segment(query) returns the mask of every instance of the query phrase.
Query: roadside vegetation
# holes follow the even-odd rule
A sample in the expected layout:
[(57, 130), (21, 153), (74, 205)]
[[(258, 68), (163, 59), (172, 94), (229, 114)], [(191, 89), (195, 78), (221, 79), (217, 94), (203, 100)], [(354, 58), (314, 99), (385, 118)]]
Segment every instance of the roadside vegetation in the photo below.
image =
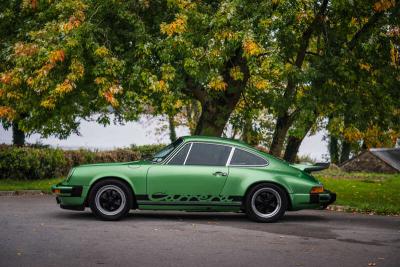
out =
[(0, 191), (9, 191), (30, 190), (40, 190), (45, 193), (50, 193), (50, 186), (58, 183), (64, 178), (53, 178), (53, 179), (31, 180), (26, 180), (6, 179), (0, 180)]
[(324, 185), (328, 189), (337, 193), (337, 200), (334, 205), (343, 206), (343, 210), (380, 214), (384, 215), (395, 214), (400, 214), (400, 174), (365, 173), (361, 172), (349, 173), (338, 170), (327, 170), (314, 174)]
[(95, 163), (110, 162), (132, 161), (149, 158), (164, 146), (159, 144), (155, 145), (132, 146), (129, 148), (117, 149), (109, 151), (94, 151), (85, 149), (75, 150), (63, 150), (58, 148), (31, 146), (20, 147), (5, 145), (0, 145), (0, 182), (2, 185), (2, 180), (10, 178), (20, 180), (40, 180), (66, 176), (69, 170), (73, 167), (78, 165)]

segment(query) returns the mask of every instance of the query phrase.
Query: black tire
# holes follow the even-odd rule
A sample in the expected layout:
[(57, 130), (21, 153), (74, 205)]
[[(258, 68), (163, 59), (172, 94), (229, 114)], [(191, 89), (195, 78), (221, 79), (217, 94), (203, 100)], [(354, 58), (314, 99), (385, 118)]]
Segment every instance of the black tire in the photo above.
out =
[(284, 214), (287, 209), (288, 205), (288, 201), (286, 192), (280, 187), (273, 184), (267, 183), (263, 183), (255, 186), (250, 189), (246, 196), (245, 201), (245, 208), (247, 216), (252, 220), (258, 222), (274, 222), (280, 219)]
[(330, 205), (328, 204), (325, 204), (321, 205), (320, 209), (323, 210), (328, 209), (326, 208)]
[(105, 179), (107, 180), (102, 180), (94, 185), (91, 190), (89, 196), (89, 206), (92, 211), (99, 219), (111, 221), (114, 220), (119, 220), (126, 216), (133, 205), (133, 197), (132, 192), (128, 185), (120, 180), (114, 179)]

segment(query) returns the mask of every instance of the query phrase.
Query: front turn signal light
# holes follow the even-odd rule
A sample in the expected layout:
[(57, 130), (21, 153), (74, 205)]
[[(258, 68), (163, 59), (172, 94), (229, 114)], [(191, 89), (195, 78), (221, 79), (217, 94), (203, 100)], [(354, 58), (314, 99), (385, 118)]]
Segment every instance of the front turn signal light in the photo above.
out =
[(61, 192), (61, 190), (59, 189), (54, 189), (53, 192), (55, 194), (60, 194)]
[(310, 192), (311, 193), (323, 193), (324, 191), (324, 190), (323, 186), (315, 186), (314, 188), (313, 186)]

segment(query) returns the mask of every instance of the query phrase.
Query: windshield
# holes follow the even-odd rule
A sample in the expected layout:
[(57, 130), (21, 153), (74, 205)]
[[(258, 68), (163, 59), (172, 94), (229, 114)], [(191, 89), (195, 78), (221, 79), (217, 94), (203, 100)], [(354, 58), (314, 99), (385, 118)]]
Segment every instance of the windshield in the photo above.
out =
[(171, 154), (171, 152), (175, 150), (175, 148), (179, 146), (183, 141), (183, 140), (181, 137), (174, 142), (164, 148), (155, 154), (152, 160), (152, 162), (153, 162), (157, 163), (162, 161)]

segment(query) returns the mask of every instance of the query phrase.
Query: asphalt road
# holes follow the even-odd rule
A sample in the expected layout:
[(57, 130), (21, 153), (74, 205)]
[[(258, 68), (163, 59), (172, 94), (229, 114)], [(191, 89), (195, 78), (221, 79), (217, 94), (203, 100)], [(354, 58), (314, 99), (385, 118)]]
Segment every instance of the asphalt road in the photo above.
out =
[(79, 212), (61, 210), (56, 204), (53, 196), (14, 196), (0, 198), (0, 266), (140, 266), (336, 266), (400, 266), (400, 217), (374, 216), (326, 211), (288, 212), (282, 221), (272, 224), (262, 224), (248, 221), (244, 214), (234, 213), (141, 212), (133, 211), (125, 220), (117, 222), (106, 222), (95, 219), (89, 211)]

